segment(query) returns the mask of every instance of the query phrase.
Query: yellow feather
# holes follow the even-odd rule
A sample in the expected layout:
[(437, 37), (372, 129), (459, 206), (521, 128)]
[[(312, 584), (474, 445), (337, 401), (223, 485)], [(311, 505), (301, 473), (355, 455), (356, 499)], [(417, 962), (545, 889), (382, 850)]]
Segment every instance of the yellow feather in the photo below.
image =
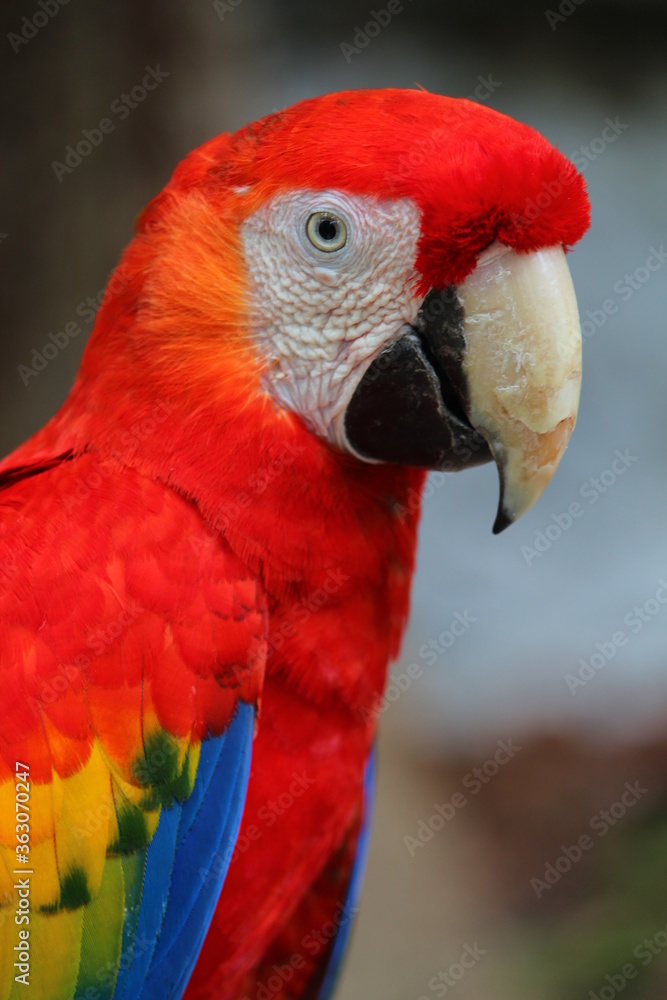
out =
[(73, 993), (78, 974), (84, 907), (73, 910), (63, 910), (56, 914), (31, 914), (30, 931), (30, 959), (29, 988), (13, 980), (8, 1000), (24, 1000), (28, 997), (32, 1000), (69, 1000)]
[[(51, 839), (53, 835), (53, 808), (59, 809), (61, 798), (61, 789), (55, 789), (52, 783), (44, 784), (37, 784), (31, 781), (29, 795), (30, 843), (34, 844), (44, 839)], [(16, 844), (16, 788), (13, 781), (6, 781), (0, 787), (0, 844), (12, 847)]]
[(114, 811), (108, 768), (96, 743), (86, 764), (78, 773), (62, 780), (54, 773), (54, 787), (62, 786), (62, 804), (56, 819), (55, 829), (57, 857), (61, 883), (73, 869), (84, 872), (91, 897), (97, 892), (102, 878), (108, 841), (109, 822)]

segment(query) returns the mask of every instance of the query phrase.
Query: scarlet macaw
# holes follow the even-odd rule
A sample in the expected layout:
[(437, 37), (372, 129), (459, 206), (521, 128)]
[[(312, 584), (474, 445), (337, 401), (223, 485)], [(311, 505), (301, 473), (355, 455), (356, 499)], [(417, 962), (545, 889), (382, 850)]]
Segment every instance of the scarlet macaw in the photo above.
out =
[(564, 253), (587, 229), (589, 210), (583, 180), (572, 165), (533, 130), (483, 106), (419, 91), (379, 90), (321, 96), (208, 142), (185, 159), (143, 214), (105, 295), (73, 389), (60, 412), (38, 433), (0, 464), (0, 668), (2, 673), (0, 809), (0, 1000), (31, 994), (32, 1000), (330, 997), (358, 893), (368, 832), (377, 708), (406, 623), (421, 492), (427, 469), (458, 469), (494, 459), (500, 471), (499, 531), (536, 500), (557, 466), (575, 421), (580, 381), (580, 338), (576, 304)]

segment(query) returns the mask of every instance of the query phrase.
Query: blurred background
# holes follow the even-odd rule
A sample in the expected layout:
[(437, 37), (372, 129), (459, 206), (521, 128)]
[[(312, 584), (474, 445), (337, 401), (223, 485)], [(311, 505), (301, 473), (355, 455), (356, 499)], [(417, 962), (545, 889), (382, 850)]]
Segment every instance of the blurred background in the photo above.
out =
[[(131, 232), (134, 218), (191, 147), (308, 96), (347, 88), (418, 85), (443, 94), (471, 97), (535, 126), (584, 170), (593, 206), (593, 227), (570, 258), (584, 331), (584, 379), (579, 423), (559, 472), (539, 505), (499, 538), (491, 535), (498, 486), (492, 467), (435, 478), (427, 489), (410, 627), (383, 712), (377, 814), (361, 911), (338, 998), (424, 999), (453, 995), (466, 1000), (611, 1000), (615, 996), (661, 1000), (667, 995), (667, 669), (667, 530), (666, 340), (667, 8), (658, 1), (561, 0), (543, 4), (402, 0), (387, 21), (387, 3), (232, 0), (125, 4), (37, 1), (3, 5), (3, 192), (0, 227), (5, 317), (0, 333), (0, 451), (7, 452), (51, 417), (68, 392), (105, 282)], [(66, 149), (107, 116), (115, 125), (80, 163), (65, 163)], [(157, 85), (140, 99), (123, 100), (150, 70)]]

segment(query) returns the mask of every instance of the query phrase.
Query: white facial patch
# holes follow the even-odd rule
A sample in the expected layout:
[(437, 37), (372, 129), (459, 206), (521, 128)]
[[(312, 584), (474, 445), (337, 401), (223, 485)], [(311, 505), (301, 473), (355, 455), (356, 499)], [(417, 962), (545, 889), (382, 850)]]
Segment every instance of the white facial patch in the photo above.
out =
[[(251, 319), (255, 339), (267, 363), (266, 388), (285, 408), (301, 415), (314, 432), (344, 448), (343, 422), (345, 409), (370, 363), (388, 343), (398, 338), (404, 326), (415, 323), (421, 300), (415, 296), (415, 261), (420, 219), (418, 207), (409, 199), (378, 201), (369, 197), (349, 195), (334, 190), (320, 191), (302, 190), (278, 195), (247, 219), (241, 228), (250, 285)], [(308, 221), (316, 212), (340, 219), (347, 233), (344, 245), (334, 250), (319, 249), (308, 236)], [(311, 222), (310, 235), (323, 246)]]

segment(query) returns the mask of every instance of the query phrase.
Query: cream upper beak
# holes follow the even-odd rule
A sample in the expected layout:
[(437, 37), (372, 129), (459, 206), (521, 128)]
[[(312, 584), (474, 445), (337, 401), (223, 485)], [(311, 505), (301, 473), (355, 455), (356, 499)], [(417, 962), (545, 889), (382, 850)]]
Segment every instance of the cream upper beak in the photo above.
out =
[(575, 295), (564, 251), (559, 247), (521, 254), (497, 242), (479, 257), (475, 270), (457, 289), (465, 313), (466, 351), (463, 366), (467, 382), (470, 423), (485, 437), (500, 471), (501, 494), (494, 532), (500, 532), (538, 501), (560, 462), (576, 420), (581, 382), (581, 333)]

